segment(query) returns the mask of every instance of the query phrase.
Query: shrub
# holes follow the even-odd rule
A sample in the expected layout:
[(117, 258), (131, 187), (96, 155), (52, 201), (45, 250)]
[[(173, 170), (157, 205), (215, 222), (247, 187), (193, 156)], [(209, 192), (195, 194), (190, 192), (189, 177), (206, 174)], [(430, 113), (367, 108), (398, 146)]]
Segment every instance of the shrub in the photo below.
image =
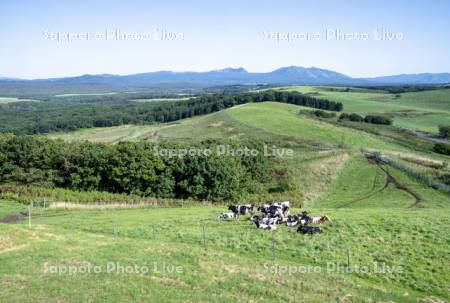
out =
[(332, 112), (328, 112), (321, 110), (316, 110), (312, 112), (315, 116), (322, 118), (331, 118), (336, 117), (336, 114)]
[(439, 132), (440, 136), (447, 138), (450, 138), (450, 126), (439, 126)]
[(349, 120), (349, 114), (345, 113), (341, 113), (339, 117), (340, 122), (342, 120)]
[(360, 122), (364, 121), (364, 118), (361, 116), (355, 113), (351, 113), (349, 116), (349, 120), (355, 122)]
[(433, 150), (437, 153), (443, 154), (446, 155), (450, 155), (450, 145), (448, 144), (440, 143), (436, 143), (433, 148)]
[(373, 115), (368, 115), (364, 118), (364, 122), (368, 123), (386, 125), (390, 125), (392, 124), (392, 120), (386, 117)]

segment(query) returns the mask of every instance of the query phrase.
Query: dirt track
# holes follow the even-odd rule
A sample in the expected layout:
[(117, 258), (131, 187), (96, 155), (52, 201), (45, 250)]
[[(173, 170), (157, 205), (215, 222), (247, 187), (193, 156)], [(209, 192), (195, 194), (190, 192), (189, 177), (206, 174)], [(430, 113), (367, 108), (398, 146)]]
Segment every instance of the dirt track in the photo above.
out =
[[(415, 207), (423, 200), (419, 195), (402, 184), (394, 177), (381, 165), (372, 160), (368, 159), (369, 163), (376, 165), (385, 173), (386, 177), (386, 181), (384, 185), (381, 189), (374, 191), (365, 196), (352, 200), (338, 207), (339, 208), (347, 207), (352, 204), (369, 198), (383, 191), (391, 184), (397, 189), (405, 192), (415, 198), (415, 202), (408, 207), (409, 208)], [(374, 183), (372, 191), (376, 185)]]
[(405, 192), (409, 194), (414, 197), (415, 201), (414, 203), (409, 206), (409, 208), (416, 207), (422, 200), (422, 198), (416, 193), (402, 184), (397, 180), (383, 167), (378, 163), (377, 162), (377, 166), (385, 173), (387, 177), (386, 184), (384, 188), (388, 186), (389, 184), (393, 184), (396, 188)]

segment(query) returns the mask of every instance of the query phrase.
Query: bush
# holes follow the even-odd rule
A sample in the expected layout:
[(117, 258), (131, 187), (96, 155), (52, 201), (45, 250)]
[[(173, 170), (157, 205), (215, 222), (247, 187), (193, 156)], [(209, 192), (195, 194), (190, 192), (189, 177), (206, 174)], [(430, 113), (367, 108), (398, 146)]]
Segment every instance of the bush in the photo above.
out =
[(439, 126), (439, 132), (440, 136), (447, 138), (450, 138), (450, 126)]
[(450, 155), (450, 145), (448, 144), (440, 143), (436, 143), (433, 148), (433, 150), (437, 153), (443, 154), (446, 155)]
[(323, 118), (331, 118), (336, 117), (336, 114), (332, 112), (328, 112), (321, 110), (316, 110), (311, 112), (313, 113), (313, 114), (318, 117)]
[(341, 113), (339, 117), (339, 121), (344, 120), (349, 120), (349, 114), (345, 113)]
[(368, 115), (364, 118), (364, 122), (368, 123), (386, 125), (390, 125), (392, 124), (392, 120), (388, 118), (381, 116), (372, 115)]
[(349, 115), (348, 119), (351, 121), (356, 122), (360, 122), (364, 121), (364, 118), (361, 116), (355, 113), (353, 113)]

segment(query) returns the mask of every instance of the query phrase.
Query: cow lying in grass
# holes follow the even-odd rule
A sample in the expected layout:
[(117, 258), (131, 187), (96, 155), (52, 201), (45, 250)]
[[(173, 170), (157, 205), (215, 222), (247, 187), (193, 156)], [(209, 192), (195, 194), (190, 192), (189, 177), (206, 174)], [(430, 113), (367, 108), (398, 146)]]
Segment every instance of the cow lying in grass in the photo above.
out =
[(253, 215), (250, 220), (256, 223), (257, 228), (272, 230), (277, 229), (277, 224), (287, 223), (290, 215), (290, 201), (286, 201), (282, 202), (277, 202), (270, 204), (265, 204), (256, 209), (262, 213), (259, 215)]
[(299, 226), (297, 230), (297, 232), (299, 232), (305, 234), (311, 234), (309, 235), (315, 234), (319, 234), (323, 233), (322, 229), (320, 227), (310, 226)]
[(218, 217), (219, 220), (224, 220), (235, 219), (236, 217), (237, 216), (233, 213), (231, 212), (229, 213), (221, 213)]
[[(306, 234), (323, 233), (321, 228), (308, 226), (308, 224), (322, 224), (332, 220), (327, 216), (310, 217), (306, 211), (304, 211), (297, 215), (290, 215), (290, 204), (288, 200), (283, 202), (275, 202), (271, 204), (265, 204), (256, 209), (261, 212), (259, 215), (251, 215), (250, 220), (255, 223), (256, 227), (260, 229), (271, 230), (276, 230), (278, 224), (282, 224), (284, 223), (289, 227), (299, 226), (297, 231)], [(227, 208), (233, 212), (231, 213), (223, 213), (219, 218), (227, 219), (230, 218), (239, 218), (240, 215), (253, 214), (253, 205), (249, 204), (245, 204), (243, 205), (231, 205)]]
[(255, 221), (255, 223), (256, 227), (260, 229), (271, 230), (276, 230), (277, 228), (277, 224), (275, 223), (269, 224), (269, 222), (267, 223), (260, 223), (259, 221)]
[(307, 225), (307, 224), (312, 222), (312, 218), (308, 216), (307, 212), (305, 211), (304, 210), (301, 214), (297, 215), (289, 215), (287, 219), (286, 224), (289, 227), (293, 227), (297, 225), (301, 225), (302, 226)]
[(314, 224), (322, 224), (327, 222), (331, 222), (331, 220), (328, 216), (324, 215), (326, 216), (320, 216), (312, 217), (311, 219), (311, 223)]

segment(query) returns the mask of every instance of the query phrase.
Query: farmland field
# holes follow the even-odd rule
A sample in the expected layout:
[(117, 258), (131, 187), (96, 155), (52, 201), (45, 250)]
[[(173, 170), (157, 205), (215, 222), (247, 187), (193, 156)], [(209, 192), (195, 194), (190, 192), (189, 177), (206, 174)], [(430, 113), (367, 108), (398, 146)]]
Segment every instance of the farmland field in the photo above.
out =
[(334, 91), (326, 87), (299, 86), (301, 87), (294, 87), (284, 88), (284, 90), (296, 90), (320, 98), (326, 98), (330, 100), (343, 102), (345, 112), (351, 112), (363, 114), (372, 114), (377, 113), (390, 114), (394, 116), (394, 124), (401, 127), (433, 133), (437, 133), (439, 124), (448, 125), (450, 122), (450, 89), (433, 90), (418, 92), (412, 92), (396, 94), (380, 91), (375, 91), (359, 89), (351, 89), (348, 91), (341, 89)]
[[(258, 230), (246, 215), (239, 220), (219, 221), (216, 217), (227, 208), (226, 202), (176, 201), (168, 206), (133, 206), (117, 209), (102, 208), (109, 200), (99, 192), (92, 193), (94, 203), (78, 199), (66, 204), (74, 197), (82, 197), (91, 192), (75, 192), (68, 198), (52, 197), (51, 190), (39, 196), (28, 196), (33, 190), (29, 189), (5, 190), (0, 201), (0, 218), (10, 224), (0, 224), (0, 284), (9, 286), (0, 294), (0, 301), (29, 302), (54, 302), (77, 301), (110, 302), (112, 297), (117, 301), (152, 302), (234, 302), (239, 301), (292, 302), (445, 302), (449, 299), (449, 254), (450, 194), (433, 188), (394, 167), (369, 160), (366, 155), (375, 151), (388, 158), (409, 165), (418, 171), (438, 176), (449, 172), (448, 157), (431, 152), (432, 143), (398, 128), (408, 125), (414, 129), (430, 130), (437, 127), (436, 116), (442, 117), (439, 123), (447, 118), (446, 92), (439, 92), (429, 108), (425, 108), (418, 94), (432, 94), (432, 92), (402, 94), (401, 101), (393, 100), (390, 93), (358, 89), (348, 92), (332, 92), (312, 87), (295, 88), (305, 93), (317, 90), (321, 96), (343, 102), (346, 111), (360, 114), (406, 112), (404, 116), (396, 115), (394, 126), (384, 126), (338, 122), (337, 118), (319, 119), (310, 114), (311, 108), (274, 102), (248, 103), (213, 113), (167, 123), (94, 128), (47, 134), (49, 138), (77, 142), (86, 140), (117, 147), (123, 141), (161, 143), (199, 143), (210, 140), (227, 140), (234, 143), (255, 140), (293, 150), (293, 156), (276, 158), (274, 171), (288, 171), (291, 178), (289, 186), (280, 192), (277, 181), (272, 180), (261, 185), (264, 195), (257, 192), (246, 195), (244, 200), (257, 204), (269, 201), (291, 200), (293, 214), (307, 209), (313, 215), (329, 215), (333, 220), (323, 226), (324, 234), (305, 236), (286, 226), (281, 226), (275, 231)], [(36, 203), (29, 228), (26, 206), (31, 202)], [(98, 273), (77, 272), (95, 267)], [(43, 209), (42, 198), (47, 198), (47, 207)], [(279, 292), (280, 285), (291, 291)]]

